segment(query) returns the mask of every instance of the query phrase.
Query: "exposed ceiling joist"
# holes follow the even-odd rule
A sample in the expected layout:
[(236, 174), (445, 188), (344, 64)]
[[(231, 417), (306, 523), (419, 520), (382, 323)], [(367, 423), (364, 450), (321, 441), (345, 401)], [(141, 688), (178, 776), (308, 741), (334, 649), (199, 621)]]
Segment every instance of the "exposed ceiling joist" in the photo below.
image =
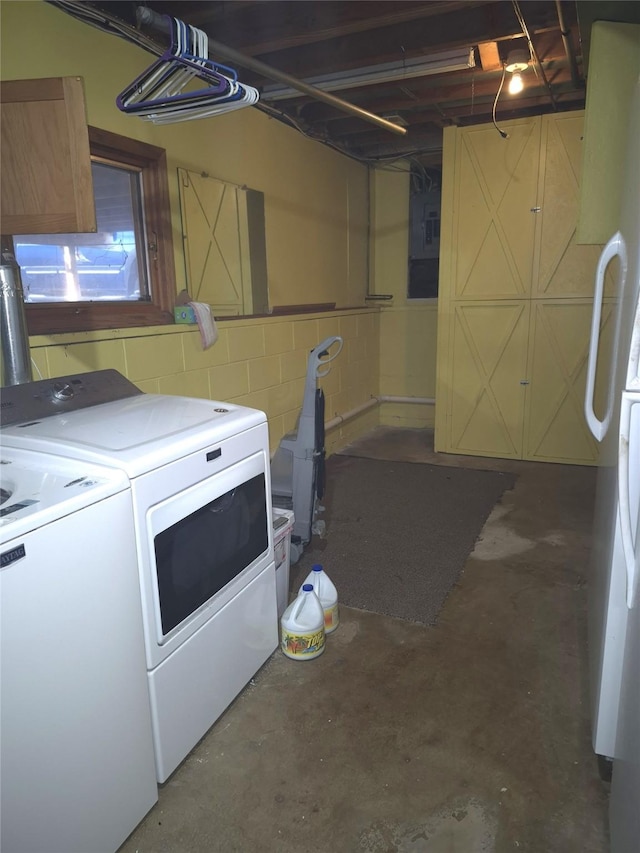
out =
[[(584, 78), (580, 48), (582, 39), (575, 0), (529, 0), (515, 4), (512, 0), (359, 0), (326, 0), (316, 3), (293, 0), (210, 0), (146, 0), (146, 6), (160, 14), (172, 15), (207, 32), (211, 45), (224, 45), (249, 62), (236, 64), (240, 80), (258, 88), (262, 97), (255, 107), (354, 157), (373, 162), (380, 157), (403, 156), (408, 150), (432, 162), (444, 126), (491, 122), (493, 105), (510, 47), (523, 45), (529, 53), (525, 30), (531, 38), (531, 63), (523, 75), (524, 91), (516, 97), (502, 91), (497, 104), (497, 119), (523, 117), (559, 109), (578, 109), (584, 107)], [(289, 93), (285, 101), (275, 96), (274, 77), (261, 73), (259, 63), (300, 81), (330, 77), (335, 93), (355, 107), (355, 115), (349, 116), (335, 102), (319, 100), (312, 91)], [(406, 72), (413, 63), (426, 63), (434, 55), (472, 47), (477, 66), (463, 70), (438, 69), (434, 74), (410, 78)], [(135, 27), (137, 2), (94, 0), (83, 5), (106, 11)], [(401, 70), (397, 78), (383, 81), (373, 72), (368, 80), (341, 85), (358, 70), (392, 65)], [(143, 28), (142, 33), (166, 48), (166, 38)], [(390, 133), (389, 123), (407, 131), (404, 137)], [(381, 118), (374, 126), (359, 111)]]

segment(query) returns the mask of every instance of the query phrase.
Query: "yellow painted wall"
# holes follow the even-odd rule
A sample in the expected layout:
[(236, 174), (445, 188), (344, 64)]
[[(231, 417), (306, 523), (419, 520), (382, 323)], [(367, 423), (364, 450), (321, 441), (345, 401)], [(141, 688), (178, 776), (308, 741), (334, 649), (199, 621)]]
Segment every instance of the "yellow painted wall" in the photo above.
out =
[[(220, 399), (260, 408), (268, 415), (272, 450), (285, 432), (293, 427), (301, 405), (308, 351), (329, 335), (342, 335), (346, 346), (321, 384), (326, 394), (326, 420), (348, 412), (379, 393), (379, 319), (377, 309), (365, 307), (368, 270), (368, 169), (252, 108), (184, 124), (157, 126), (118, 111), (115, 96), (153, 60), (153, 56), (118, 38), (103, 33), (38, 0), (2, 0), (1, 9), (0, 75), (5, 79), (77, 75), (83, 77), (89, 124), (163, 147), (167, 151), (178, 291), (185, 283), (176, 168), (207, 172), (216, 178), (262, 191), (265, 197), (267, 259), (271, 305), (336, 302), (338, 306), (362, 306), (361, 310), (217, 322), (221, 337), (211, 349), (202, 352), (197, 327), (167, 326), (31, 338), (32, 357), (42, 378), (106, 368), (116, 368), (145, 391)], [(326, 439), (329, 453), (379, 423), (377, 407), (331, 430)]]
[[(382, 308), (380, 319), (380, 396), (405, 396), (435, 399), (435, 392), (437, 333), (437, 304)], [(434, 426), (435, 404), (413, 404), (387, 402), (381, 405), (380, 422), (386, 425), (417, 427), (430, 427)]]
[[(411, 300), (407, 299), (409, 243), (409, 167), (406, 163), (404, 171), (378, 169), (372, 174), (371, 183), (372, 207), (371, 292), (375, 294), (391, 294), (393, 300), (377, 303), (381, 306), (380, 327), (380, 396), (435, 397), (437, 326), (437, 300)], [(380, 423), (387, 425), (414, 427), (430, 427), (434, 425), (435, 406), (430, 404), (387, 403), (380, 406)]]

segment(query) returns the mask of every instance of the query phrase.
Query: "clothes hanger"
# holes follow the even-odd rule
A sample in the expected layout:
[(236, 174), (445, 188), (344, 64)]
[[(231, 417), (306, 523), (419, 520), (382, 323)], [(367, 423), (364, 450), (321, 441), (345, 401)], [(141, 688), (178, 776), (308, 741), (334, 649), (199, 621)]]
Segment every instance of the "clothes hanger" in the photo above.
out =
[[(255, 88), (239, 84), (235, 70), (214, 62), (208, 58), (208, 38), (204, 32), (167, 16), (171, 31), (171, 48), (167, 51), (117, 96), (116, 104), (122, 111), (138, 115), (142, 118), (160, 124), (213, 116), (256, 103), (260, 95)], [(195, 78), (204, 79), (208, 84), (207, 88), (183, 92), (183, 88)]]
[(153, 110), (143, 117), (159, 124), (213, 116), (239, 109), (256, 103), (260, 94), (254, 88), (230, 81), (230, 91), (223, 96), (215, 97), (202, 97), (188, 98), (182, 102), (177, 102), (168, 106), (157, 112)]
[[(171, 49), (167, 51), (117, 96), (116, 101), (119, 108), (127, 112), (138, 112), (147, 108), (183, 97), (181, 93), (185, 86), (197, 75), (202, 75), (210, 85), (206, 88), (184, 95), (185, 99), (194, 95), (222, 94), (228, 89), (228, 77), (217, 70), (218, 66), (210, 62), (204, 57), (195, 57), (192, 51), (186, 25), (176, 19), (169, 19), (171, 23), (172, 39)], [(225, 68), (228, 74), (235, 75), (234, 71)]]
[[(234, 71), (216, 63), (216, 68), (226, 70), (233, 76), (228, 79), (229, 90), (222, 94), (217, 94), (196, 92), (186, 93), (179, 98), (172, 98), (170, 104), (163, 105), (162, 111), (146, 110), (146, 118), (160, 124), (213, 116), (254, 104), (260, 98), (257, 89), (239, 83)], [(208, 40), (206, 33), (191, 27), (191, 37), (192, 50), (196, 55), (182, 54), (183, 58), (191, 59), (204, 65), (208, 57)]]

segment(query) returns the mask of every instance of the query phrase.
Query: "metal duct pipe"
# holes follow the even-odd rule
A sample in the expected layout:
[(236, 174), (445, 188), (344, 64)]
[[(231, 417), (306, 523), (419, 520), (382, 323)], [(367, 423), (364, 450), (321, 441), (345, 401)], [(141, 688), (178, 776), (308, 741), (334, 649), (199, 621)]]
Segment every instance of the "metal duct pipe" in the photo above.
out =
[(570, 69), (572, 84), (575, 88), (580, 88), (582, 84), (580, 80), (576, 58), (571, 39), (571, 32), (566, 25), (560, 0), (556, 0), (556, 7), (558, 20), (563, 43)]
[(20, 269), (12, 252), (3, 248), (0, 266), (0, 327), (3, 373), (3, 386), (11, 386), (32, 382), (32, 375), (29, 342)]
[[(367, 121), (399, 135), (406, 135), (406, 129), (340, 98), (313, 86), (286, 73), (273, 68), (257, 59), (246, 55), (213, 39), (209, 38), (209, 46), (213, 52), (228, 60), (268, 78), (280, 82), (317, 100), (322, 101), (340, 110), (357, 116)], [(136, 18), (138, 25), (142, 24), (153, 28), (161, 32), (168, 33), (168, 27), (165, 18), (147, 7), (139, 6), (136, 10)]]

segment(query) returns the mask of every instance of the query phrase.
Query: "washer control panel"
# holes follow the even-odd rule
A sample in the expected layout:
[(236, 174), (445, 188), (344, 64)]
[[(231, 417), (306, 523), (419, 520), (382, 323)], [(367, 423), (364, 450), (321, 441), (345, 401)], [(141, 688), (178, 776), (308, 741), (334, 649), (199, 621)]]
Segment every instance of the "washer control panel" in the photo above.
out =
[(116, 370), (103, 370), (36, 381), (3, 388), (0, 404), (0, 426), (4, 427), (32, 422), (54, 415), (73, 411), (142, 394), (143, 392)]

